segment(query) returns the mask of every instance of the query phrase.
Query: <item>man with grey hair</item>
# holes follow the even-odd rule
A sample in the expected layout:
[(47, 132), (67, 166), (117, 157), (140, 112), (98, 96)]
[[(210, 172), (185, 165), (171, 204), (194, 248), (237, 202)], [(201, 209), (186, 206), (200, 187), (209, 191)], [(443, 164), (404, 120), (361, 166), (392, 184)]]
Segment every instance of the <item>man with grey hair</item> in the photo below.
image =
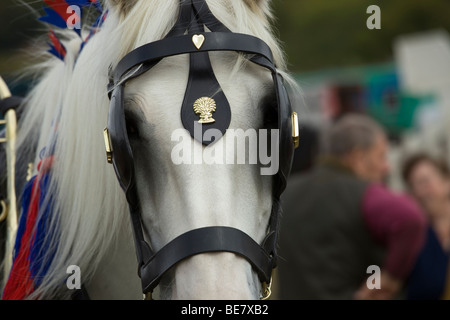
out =
[(281, 220), (279, 276), (280, 280), (280, 298), (285, 299), (391, 299), (398, 296), (411, 270), (423, 243), (426, 225), (422, 214), (416, 204), (406, 196), (394, 194), (381, 185), (388, 173), (389, 167), (387, 159), (388, 141), (383, 129), (374, 121), (363, 115), (349, 114), (336, 121), (325, 133), (322, 145), (322, 156), (316, 167), (308, 173), (291, 177), (284, 197), (284, 214)]
[(321, 142), (322, 154), (331, 161), (337, 161), (349, 168), (358, 176), (366, 180), (382, 182), (387, 175), (389, 170), (389, 164), (387, 160), (388, 142), (383, 129), (373, 120), (365, 116), (357, 114), (351, 114), (342, 118), (326, 130)]

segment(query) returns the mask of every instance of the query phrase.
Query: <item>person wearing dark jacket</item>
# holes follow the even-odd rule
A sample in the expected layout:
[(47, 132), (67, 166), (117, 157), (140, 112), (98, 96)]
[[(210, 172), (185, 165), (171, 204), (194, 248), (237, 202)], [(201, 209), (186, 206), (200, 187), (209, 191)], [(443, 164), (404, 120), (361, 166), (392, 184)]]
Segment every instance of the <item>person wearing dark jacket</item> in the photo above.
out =
[[(411, 271), (424, 241), (426, 226), (426, 221), (417, 204), (409, 196), (396, 194), (385, 188), (382, 184), (389, 170), (387, 159), (388, 142), (382, 128), (372, 120), (362, 115), (346, 115), (332, 125), (325, 135), (322, 157), (314, 169), (305, 174), (293, 176), (290, 180), (283, 201), (284, 213), (281, 220), (280, 240), (279, 287), (281, 299), (389, 299), (398, 298), (404, 283)], [(372, 274), (378, 267), (380, 271), (378, 279), (373, 279)], [(368, 282), (378, 281), (379, 285), (372, 286)]]

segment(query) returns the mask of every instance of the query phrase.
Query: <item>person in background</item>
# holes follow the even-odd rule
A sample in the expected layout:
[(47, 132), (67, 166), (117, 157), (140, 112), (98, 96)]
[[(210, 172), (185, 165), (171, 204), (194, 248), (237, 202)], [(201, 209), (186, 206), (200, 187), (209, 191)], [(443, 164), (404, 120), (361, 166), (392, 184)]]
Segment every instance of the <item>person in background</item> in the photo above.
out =
[[(422, 213), (416, 203), (408, 197), (394, 194), (381, 185), (389, 170), (387, 159), (388, 143), (385, 133), (379, 125), (369, 118), (362, 115), (350, 114), (341, 118), (331, 126), (325, 135), (321, 159), (314, 169), (308, 173), (294, 176), (290, 180), (283, 201), (284, 214), (281, 219), (279, 273), (280, 299), (392, 299), (398, 296), (413, 266), (424, 241), (426, 226), (426, 222)], [(368, 266), (380, 266), (380, 289), (372, 289), (366, 284), (369, 276)]]
[(434, 299), (450, 298), (446, 289), (446, 280), (448, 276), (450, 245), (450, 171), (445, 162), (434, 158), (424, 153), (420, 153), (410, 157), (405, 163), (403, 169), (403, 178), (407, 185), (410, 192), (417, 200), (423, 208), (429, 223), (426, 240), (425, 244), (421, 252), (408, 282), (408, 299), (425, 299), (429, 300)]

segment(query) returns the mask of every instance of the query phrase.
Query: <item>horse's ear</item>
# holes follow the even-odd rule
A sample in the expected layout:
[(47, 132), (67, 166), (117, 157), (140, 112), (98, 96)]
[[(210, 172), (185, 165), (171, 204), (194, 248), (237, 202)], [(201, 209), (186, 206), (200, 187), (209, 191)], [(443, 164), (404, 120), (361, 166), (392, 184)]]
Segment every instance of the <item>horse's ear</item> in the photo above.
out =
[(132, 7), (134, 6), (137, 1), (138, 0), (108, 0), (109, 7), (118, 8), (121, 12), (125, 13), (129, 12)]

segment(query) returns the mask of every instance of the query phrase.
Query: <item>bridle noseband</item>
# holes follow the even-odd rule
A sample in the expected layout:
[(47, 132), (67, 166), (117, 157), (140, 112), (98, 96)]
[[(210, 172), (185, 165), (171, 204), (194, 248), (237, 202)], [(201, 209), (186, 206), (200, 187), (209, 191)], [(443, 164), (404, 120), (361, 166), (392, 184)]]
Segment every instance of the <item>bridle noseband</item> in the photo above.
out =
[[(107, 127), (104, 132), (108, 162), (113, 164), (119, 182), (126, 195), (129, 206), (139, 267), (138, 273), (141, 279), (144, 295), (150, 296), (164, 274), (180, 261), (198, 254), (213, 252), (232, 252), (247, 259), (263, 284), (263, 298), (270, 296), (271, 274), (277, 263), (277, 243), (278, 221), (280, 210), (280, 197), (285, 188), (292, 162), (294, 149), (298, 143), (298, 127), (296, 114), (292, 112), (288, 95), (281, 76), (275, 67), (271, 50), (263, 41), (250, 35), (233, 33), (214, 17), (204, 0), (181, 0), (179, 17), (173, 28), (164, 39), (147, 44), (132, 51), (121, 60), (111, 74), (111, 80), (108, 86), (110, 101), (110, 108)], [(249, 61), (270, 71), (273, 79), (277, 100), (277, 108), (279, 136), (279, 171), (274, 177), (273, 204), (266, 236), (260, 245), (248, 235), (239, 229), (221, 226), (208, 227), (191, 230), (175, 238), (156, 253), (144, 238), (142, 226), (142, 216), (136, 186), (133, 155), (128, 138), (123, 101), (125, 83), (150, 70), (164, 58), (184, 54), (190, 54), (190, 68), (188, 84), (181, 110), (181, 118), (184, 126), (193, 136), (193, 124), (200, 119), (194, 111), (193, 105), (202, 97), (213, 97), (218, 106), (214, 114), (214, 123), (210, 116), (203, 114), (199, 117), (207, 122), (203, 129), (214, 128), (220, 130), (224, 135), (231, 119), (231, 112), (229, 104), (213, 72), (208, 53), (212, 51), (231, 51), (243, 53)], [(198, 141), (206, 145), (212, 141)], [(205, 33), (205, 26), (211, 31)]]

